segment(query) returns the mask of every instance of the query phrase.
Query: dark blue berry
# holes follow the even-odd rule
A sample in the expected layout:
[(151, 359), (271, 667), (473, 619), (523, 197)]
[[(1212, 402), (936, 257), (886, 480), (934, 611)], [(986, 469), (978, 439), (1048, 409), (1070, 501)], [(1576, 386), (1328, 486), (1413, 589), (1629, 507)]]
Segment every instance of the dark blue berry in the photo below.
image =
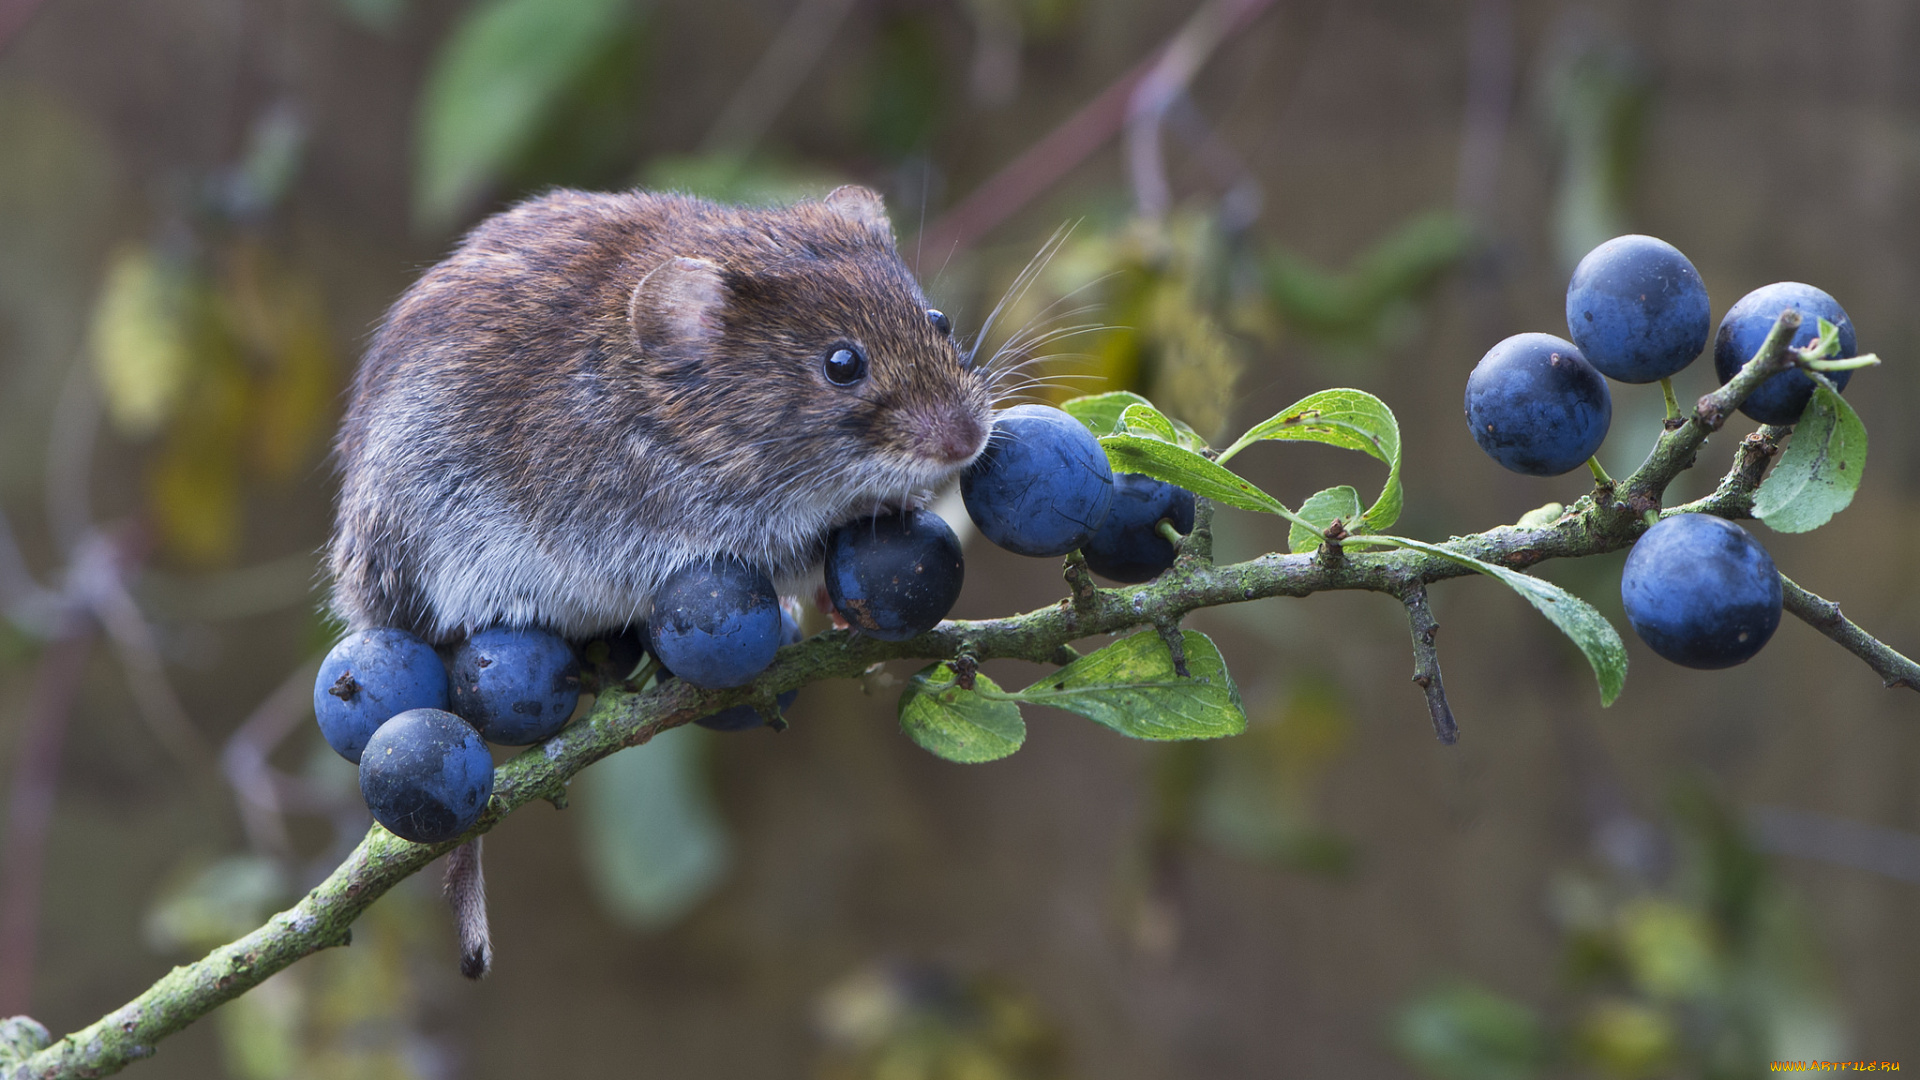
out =
[(1531, 475), (1556, 476), (1577, 468), (1597, 451), (1607, 434), (1611, 418), (1611, 400), (1605, 381), (1570, 342), (1540, 332), (1512, 335), (1492, 348), (1473, 369), (1466, 386), (1465, 409), (1472, 435), (1481, 448), (1506, 469)]
[(315, 683), (314, 706), (318, 724), (328, 744), (349, 761), (358, 764), (368, 739), (390, 717), (413, 708), (447, 708), (449, 691), (447, 673), (435, 649), (408, 632), (390, 627), (358, 631), (339, 642), (324, 659)]
[(1628, 555), (1622, 578), (1622, 599), (1631, 626), (1643, 642), (1668, 661), (1691, 668), (1716, 669), (1740, 664), (1755, 656), (1775, 632), (1782, 614), (1782, 587), (1771, 556), (1748, 532), (1733, 522), (1704, 514), (1681, 514), (1661, 520), (1638, 540)]
[[(759, 711), (749, 703), (730, 707), (695, 721), (699, 725), (717, 731), (742, 731), (762, 727), (765, 722)], [(781, 646), (795, 644), (802, 640), (801, 628), (791, 614), (783, 607), (781, 613), (782, 623)], [(778, 710), (783, 714), (797, 697), (797, 691), (790, 690), (777, 695)], [(671, 671), (662, 670), (662, 680), (673, 677)]]
[(960, 543), (945, 521), (932, 512), (910, 511), (857, 521), (838, 528), (828, 537), (824, 580), (833, 606), (849, 623), (870, 635), (888, 641), (904, 641), (920, 635), (938, 624), (949, 613), (962, 588), (964, 566)]
[(1178, 550), (1158, 529), (1159, 521), (1168, 520), (1182, 535), (1193, 530), (1195, 506), (1192, 492), (1142, 474), (1115, 474), (1114, 498), (1106, 520), (1081, 549), (1091, 570), (1115, 582), (1134, 584), (1150, 581), (1173, 564)]
[[(1855, 331), (1847, 314), (1830, 294), (1812, 286), (1791, 281), (1766, 285), (1742, 297), (1724, 316), (1715, 339), (1714, 356), (1716, 374), (1723, 385), (1754, 357), (1782, 311), (1791, 308), (1801, 313), (1803, 323), (1790, 342), (1793, 347), (1807, 347), (1818, 335), (1818, 320), (1824, 318), (1839, 328), (1839, 359), (1856, 356)], [(1784, 371), (1769, 378), (1747, 397), (1740, 410), (1757, 422), (1780, 425), (1797, 423), (1812, 394), (1815, 383), (1800, 371)], [(1844, 389), (1853, 372), (1843, 371), (1826, 375), (1837, 389)]]
[(995, 544), (1019, 554), (1038, 557), (1061, 556), (1082, 546), (1102, 524), (1112, 501), (1113, 479), (1104, 451), (1089, 430), (1064, 411), (1048, 406), (1027, 403), (999, 412), (984, 451), (962, 476), (961, 488), (966, 508), (983, 535)]
[(1650, 236), (1628, 235), (1608, 240), (1584, 256), (1571, 277), (1566, 299), (1566, 316), (1571, 338), (1588, 362), (1606, 377), (1629, 383), (1650, 383), (1674, 375), (1689, 365), (1703, 350), (1711, 327), (1710, 305), (1704, 283), (1692, 263), (1672, 245)]
[(571, 646), (546, 630), (494, 627), (472, 635), (455, 650), (451, 664), (450, 709), (472, 724), (486, 741), (506, 745), (531, 745), (557, 733), (571, 716), (580, 696), (580, 668)]
[(741, 686), (764, 670), (781, 644), (781, 614), (773, 585), (766, 575), (729, 558), (685, 567), (656, 593), (649, 623), (649, 651), (681, 678), (705, 690)]
[(369, 811), (383, 826), (396, 835), (417, 843), (438, 843), (458, 837), (469, 829), (484, 811), (493, 787), (493, 761), (481, 736), (463, 719), (443, 710), (423, 708), (406, 711), (385, 722), (368, 742), (360, 766), (360, 786)]

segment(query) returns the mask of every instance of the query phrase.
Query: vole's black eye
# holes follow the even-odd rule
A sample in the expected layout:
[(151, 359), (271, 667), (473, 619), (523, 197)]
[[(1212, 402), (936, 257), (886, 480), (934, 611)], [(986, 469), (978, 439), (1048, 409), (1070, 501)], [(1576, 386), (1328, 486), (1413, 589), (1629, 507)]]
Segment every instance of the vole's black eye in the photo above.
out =
[(944, 336), (950, 336), (952, 331), (951, 319), (943, 312), (937, 309), (928, 309), (927, 315), (937, 332)]
[(865, 376), (867, 369), (867, 360), (858, 348), (849, 344), (840, 344), (830, 351), (823, 361), (824, 372), (829, 381), (837, 385), (846, 386), (857, 382)]

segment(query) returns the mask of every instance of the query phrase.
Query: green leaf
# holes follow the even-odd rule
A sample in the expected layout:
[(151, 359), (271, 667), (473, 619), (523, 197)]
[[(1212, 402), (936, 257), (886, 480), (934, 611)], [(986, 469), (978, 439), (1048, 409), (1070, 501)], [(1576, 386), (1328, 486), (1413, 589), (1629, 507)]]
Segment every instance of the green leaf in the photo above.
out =
[(1088, 395), (1066, 401), (1062, 408), (1081, 422), (1097, 437), (1129, 432), (1166, 441), (1191, 450), (1205, 450), (1206, 444), (1189, 425), (1162, 412), (1147, 399), (1132, 392), (1116, 391), (1095, 395)]
[(1385, 488), (1364, 516), (1364, 531), (1376, 532), (1393, 526), (1404, 504), (1401, 483), (1401, 441), (1397, 421), (1390, 409), (1377, 397), (1354, 389), (1331, 389), (1314, 394), (1256, 425), (1218, 456), (1222, 464), (1251, 444), (1264, 440), (1310, 441), (1366, 453), (1388, 465), (1389, 473)]
[(1126, 432), (1179, 445), (1178, 435), (1171, 421), (1150, 404), (1132, 404), (1125, 409), (1120, 418), (1120, 425)]
[(1867, 453), (1867, 435), (1863, 425), (1844, 398), (1824, 385), (1816, 385), (1814, 393), (1796, 425), (1790, 445), (1777, 466), (1757, 490), (1752, 513), (1776, 531), (1800, 534), (1820, 527), (1851, 503), (1859, 483)]
[(963, 690), (955, 684), (956, 675), (950, 665), (940, 662), (915, 675), (898, 703), (902, 731), (918, 745), (941, 758), (960, 763), (984, 763), (1009, 756), (1022, 746), (1026, 731), (1018, 706), (983, 674), (975, 674), (975, 691)]
[(1817, 320), (1818, 337), (1801, 352), (1809, 359), (1824, 359), (1837, 356), (1840, 349), (1839, 332), (1837, 325), (1822, 317)]
[(438, 52), (424, 85), (419, 109), (414, 207), (417, 219), (425, 226), (442, 229), (455, 223), (531, 142), (577, 74), (589, 68), (598, 51), (618, 42), (617, 28), (632, 12), (633, 0), (483, 0), (472, 7)]
[(582, 837), (589, 875), (603, 904), (620, 920), (642, 929), (664, 927), (678, 921), (721, 881), (731, 860), (730, 840), (716, 807), (704, 761), (709, 734), (691, 726), (663, 732), (647, 743), (611, 756), (576, 779), (573, 800), (584, 816)]
[(1100, 440), (1114, 471), (1144, 474), (1183, 487), (1197, 495), (1246, 510), (1276, 514), (1299, 525), (1303, 520), (1267, 493), (1201, 454), (1160, 440), (1127, 433), (1111, 435)]
[(1141, 395), (1127, 391), (1115, 391), (1073, 398), (1063, 403), (1061, 408), (1080, 421), (1097, 437), (1104, 437), (1120, 430), (1122, 413), (1130, 406), (1137, 404), (1151, 407), (1151, 403)]
[(1156, 740), (1210, 739), (1239, 734), (1245, 730), (1246, 720), (1238, 692), (1214, 643), (1197, 631), (1182, 631), (1190, 678), (1176, 674), (1169, 649), (1156, 630), (1142, 631), (1081, 658), (1013, 695), (1019, 701), (1050, 706), (1077, 713), (1131, 737)]
[[(1323, 531), (1337, 518), (1347, 524), (1357, 523), (1361, 517), (1360, 496), (1351, 486), (1338, 486), (1315, 493), (1302, 504), (1299, 515)], [(1289, 548), (1296, 553), (1311, 552), (1321, 545), (1323, 537), (1297, 524), (1289, 532)]]
[(1614, 702), (1624, 685), (1628, 660), (1623, 644), (1613, 625), (1592, 606), (1551, 582), (1433, 545), (1403, 537), (1366, 537), (1367, 541), (1420, 551), (1440, 557), (1501, 580), (1553, 622), (1583, 653), (1595, 673), (1604, 707)]

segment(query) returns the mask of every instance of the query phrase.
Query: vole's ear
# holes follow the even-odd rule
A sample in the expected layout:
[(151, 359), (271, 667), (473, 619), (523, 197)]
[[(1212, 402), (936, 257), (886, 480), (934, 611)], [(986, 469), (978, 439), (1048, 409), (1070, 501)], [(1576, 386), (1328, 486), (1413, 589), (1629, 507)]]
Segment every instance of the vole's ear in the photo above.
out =
[(830, 192), (824, 199), (825, 205), (848, 219), (891, 238), (892, 227), (881, 195), (872, 189), (858, 185), (843, 185)]
[(710, 260), (679, 256), (666, 261), (643, 277), (632, 293), (628, 309), (629, 326), (636, 340), (642, 345), (679, 343), (697, 345), (710, 343), (720, 335), (727, 294), (722, 268)]

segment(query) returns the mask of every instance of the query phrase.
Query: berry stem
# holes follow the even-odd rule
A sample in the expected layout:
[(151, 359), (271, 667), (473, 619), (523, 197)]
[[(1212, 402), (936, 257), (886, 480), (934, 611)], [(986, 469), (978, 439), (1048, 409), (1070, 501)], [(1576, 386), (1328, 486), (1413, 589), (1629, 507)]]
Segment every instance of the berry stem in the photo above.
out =
[(1664, 377), (1659, 380), (1665, 400), (1667, 421), (1674, 422), (1681, 420), (1682, 416), (1679, 403), (1674, 391), (1670, 377)]
[(648, 680), (654, 677), (662, 666), (658, 658), (650, 653), (645, 654), (623, 681), (637, 688), (644, 688)]
[(1614, 486), (1614, 481), (1606, 472), (1599, 462), (1596, 455), (1588, 459), (1587, 464), (1598, 486), (1610, 488)]
[(1179, 532), (1170, 519), (1162, 518), (1156, 523), (1156, 532), (1177, 550), (1180, 548), (1185, 536)]

